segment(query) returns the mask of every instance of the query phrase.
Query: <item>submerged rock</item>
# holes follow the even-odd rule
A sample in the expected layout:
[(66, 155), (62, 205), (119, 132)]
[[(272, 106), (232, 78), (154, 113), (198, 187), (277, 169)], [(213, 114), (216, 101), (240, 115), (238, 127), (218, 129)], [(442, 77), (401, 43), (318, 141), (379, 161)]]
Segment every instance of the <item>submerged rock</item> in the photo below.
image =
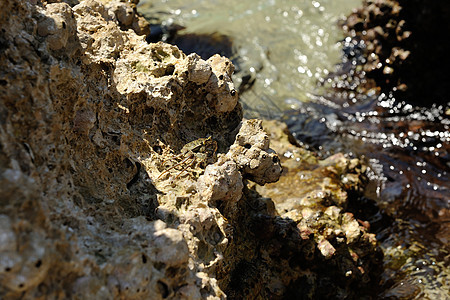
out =
[[(302, 201), (311, 205), (297, 206), (296, 201), (277, 202), (261, 197), (248, 181), (263, 184), (276, 182), (281, 174), (280, 158), (269, 146), (269, 138), (258, 120), (242, 120), (242, 110), (231, 79), (233, 66), (227, 58), (214, 56), (205, 61), (195, 54), (187, 56), (176, 47), (163, 43), (149, 44), (144, 40), (148, 27), (136, 11), (134, 2), (84, 0), (51, 3), (13, 0), (0, 4), (0, 179), (0, 295), (1, 299), (32, 298), (114, 299), (214, 299), (260, 295), (265, 298), (280, 297), (307, 291), (306, 297), (324, 294), (317, 289), (343, 284), (338, 291), (331, 289), (326, 292), (333, 295), (350, 293), (350, 287), (367, 282), (376, 246), (374, 238), (348, 214), (344, 214), (347, 190), (360, 188), (358, 164), (337, 156), (317, 163), (313, 189), (303, 191), (314, 198), (304, 197)], [(337, 267), (338, 281), (326, 276), (327, 286), (316, 280), (331, 266)], [(336, 182), (347, 177), (344, 187)]]

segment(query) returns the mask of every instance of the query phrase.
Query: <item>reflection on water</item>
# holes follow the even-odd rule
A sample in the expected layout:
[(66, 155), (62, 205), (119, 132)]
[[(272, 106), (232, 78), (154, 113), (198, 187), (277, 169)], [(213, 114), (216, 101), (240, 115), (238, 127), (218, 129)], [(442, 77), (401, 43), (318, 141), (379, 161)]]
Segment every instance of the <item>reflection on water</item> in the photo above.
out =
[(250, 1), (234, 0), (196, 0), (192, 1), (178, 0), (163, 0), (159, 1), (141, 1), (140, 10), (150, 17), (159, 19), (166, 25), (175, 23), (187, 28), (179, 33), (211, 34), (215, 32), (232, 37), (233, 43), (233, 61), (237, 68), (234, 80), (238, 86), (243, 79), (254, 81), (252, 89), (242, 95), (241, 100), (247, 109), (247, 117), (255, 116), (252, 111), (270, 116), (290, 107), (284, 103), (284, 99), (294, 97), (303, 101), (308, 101), (308, 94), (317, 92), (317, 79), (324, 77), (340, 59), (342, 33), (336, 26), (337, 21), (345, 16), (354, 7), (359, 4), (360, 0), (325, 0), (319, 1), (293, 0), (254, 0)]
[(414, 108), (404, 103), (396, 103), (386, 96), (372, 97), (362, 97), (353, 104), (352, 98), (346, 98), (350, 102), (342, 102), (336, 93), (332, 99), (330, 95), (312, 98), (310, 103), (297, 103), (299, 109), (286, 114), (285, 120), (295, 137), (310, 147), (326, 155), (340, 150), (353, 155), (366, 157), (372, 168), (371, 174), (372, 184), (365, 196), (375, 201), (379, 210), (369, 212), (365, 211), (355, 212), (357, 216), (370, 221), (385, 255), (385, 268), (382, 285), (384, 289), (383, 297), (395, 296), (401, 299), (445, 299), (449, 292), (449, 220), (449, 160), (450, 138), (448, 118), (442, 106), (435, 106), (430, 109)]
[[(228, 51), (237, 67), (235, 82), (241, 85), (241, 98), (248, 117), (281, 117), (282, 112), (290, 109), (283, 117), (298, 140), (324, 155), (340, 151), (353, 155), (364, 156), (371, 165), (373, 181), (363, 201), (372, 204), (355, 209), (355, 213), (370, 221), (385, 254), (382, 282), (383, 289), (377, 297), (393, 299), (446, 299), (450, 293), (449, 251), (450, 223), (449, 203), (450, 197), (449, 171), (450, 125), (448, 106), (414, 107), (387, 94), (378, 95), (376, 88), (364, 93), (359, 90), (359, 83), (366, 81), (359, 65), (365, 61), (362, 52), (365, 44), (348, 38), (344, 40), (335, 23), (361, 2), (356, 0), (291, 1), (260, 0), (244, 1), (226, 0), (161, 0), (141, 3), (141, 11), (167, 25), (176, 24), (186, 27), (177, 43), (181, 47), (196, 48), (182, 43), (200, 44), (200, 37), (216, 33), (214, 39), (221, 44), (217, 52)], [(341, 60), (343, 50), (343, 62), (338, 69), (333, 66)], [(209, 46), (202, 50), (209, 55)], [(191, 33), (197, 34), (186, 38)]]
[(450, 293), (450, 277), (449, 262), (450, 212), (449, 208), (450, 192), (449, 174), (450, 126), (448, 106), (432, 105), (428, 108), (416, 107), (385, 94), (378, 95), (375, 90), (363, 93), (359, 89), (358, 83), (364, 80), (364, 74), (358, 71), (360, 63), (364, 61), (360, 51), (363, 46), (360, 42), (347, 39), (344, 45), (344, 61), (338, 70), (322, 80), (324, 85), (329, 87), (328, 92), (318, 96), (311, 97), (309, 103), (303, 103), (294, 99), (288, 99), (292, 103), (296, 103), (297, 109), (286, 114), (285, 118), (291, 131), (300, 141), (324, 154), (341, 151), (354, 155), (366, 157), (372, 168), (371, 174), (372, 186), (367, 190), (366, 197), (375, 201), (378, 209), (370, 214), (364, 211), (354, 212), (371, 221), (385, 255), (382, 282), (383, 291), (378, 297), (400, 299), (446, 299)]

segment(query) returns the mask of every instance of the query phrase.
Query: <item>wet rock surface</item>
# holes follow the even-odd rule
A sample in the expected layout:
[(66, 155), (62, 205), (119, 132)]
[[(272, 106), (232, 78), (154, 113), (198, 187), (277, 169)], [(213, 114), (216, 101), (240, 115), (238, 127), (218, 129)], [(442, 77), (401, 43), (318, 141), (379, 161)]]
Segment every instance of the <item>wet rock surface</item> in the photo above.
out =
[[(256, 274), (261, 273), (270, 278), (269, 291), (259, 293), (267, 299), (281, 294), (286, 297), (306, 299), (330, 298), (358, 298), (370, 295), (377, 286), (377, 277), (380, 271), (378, 264), (382, 256), (377, 246), (375, 235), (371, 234), (368, 223), (358, 219), (346, 210), (350, 199), (357, 200), (366, 183), (365, 170), (366, 166), (357, 159), (349, 159), (340, 153), (321, 160), (313, 153), (297, 145), (284, 123), (273, 121), (265, 121), (264, 126), (268, 129), (272, 147), (280, 156), (284, 171), (278, 182), (261, 186), (254, 186), (248, 191), (259, 200), (247, 199), (247, 204), (255, 215), (249, 226), (261, 244), (258, 248), (265, 263), (275, 261), (276, 268), (257, 261), (251, 266)], [(241, 277), (244, 282), (249, 282)]]
[(303, 153), (301, 171), (294, 157), (287, 161), (289, 173), (304, 172), (304, 180), (289, 176), (282, 177), (282, 185), (298, 184), (300, 190), (295, 197), (284, 199), (254, 185), (277, 182), (282, 173), (280, 158), (270, 147), (269, 137), (258, 120), (242, 120), (242, 112), (231, 78), (233, 66), (227, 58), (214, 56), (205, 61), (195, 54), (187, 56), (176, 47), (163, 43), (149, 44), (144, 40), (149, 28), (136, 11), (135, 2), (105, 1), (70, 1), (53, 3), (15, 0), (0, 3), (0, 62), (0, 298), (5, 299), (29, 298), (116, 299), (201, 299), (239, 298), (257, 294), (264, 298), (332, 296), (340, 298), (356, 295), (358, 288), (367, 287), (377, 274), (375, 268), (378, 256), (375, 239), (364, 222), (359, 222), (345, 210), (350, 193), (358, 193), (364, 183), (364, 166), (357, 160), (349, 160), (340, 154), (321, 162), (308, 152), (290, 144), (284, 134), (274, 134), (276, 152)]
[(362, 7), (349, 16), (344, 28), (349, 36), (343, 42), (343, 61), (336, 71), (321, 82), (330, 88), (329, 92), (312, 98), (309, 104), (300, 104), (297, 111), (288, 112), (285, 118), (289, 128), (298, 141), (323, 154), (341, 151), (365, 158), (370, 168), (368, 174), (370, 184), (359, 207), (349, 206), (349, 210), (369, 221), (384, 253), (383, 268), (377, 297), (400, 299), (436, 299), (447, 298), (450, 290), (448, 261), (449, 171), (449, 104), (444, 82), (448, 82), (446, 46), (440, 43), (448, 22), (440, 20), (447, 17), (447, 3), (436, 1), (432, 3), (416, 1), (365, 1)]

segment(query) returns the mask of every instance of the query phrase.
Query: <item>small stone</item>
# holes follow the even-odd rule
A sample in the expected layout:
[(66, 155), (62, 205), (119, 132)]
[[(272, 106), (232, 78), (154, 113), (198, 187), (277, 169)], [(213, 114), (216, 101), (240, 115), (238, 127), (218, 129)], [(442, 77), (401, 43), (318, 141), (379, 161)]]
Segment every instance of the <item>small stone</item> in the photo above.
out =
[(334, 254), (336, 251), (336, 250), (327, 239), (323, 239), (319, 241), (317, 246), (321, 253), (326, 259), (330, 259)]

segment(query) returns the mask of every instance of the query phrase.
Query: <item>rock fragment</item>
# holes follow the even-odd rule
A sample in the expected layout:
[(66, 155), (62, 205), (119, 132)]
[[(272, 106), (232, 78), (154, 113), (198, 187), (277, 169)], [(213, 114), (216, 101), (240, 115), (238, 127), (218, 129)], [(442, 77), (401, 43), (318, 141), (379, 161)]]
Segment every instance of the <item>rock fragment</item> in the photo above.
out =
[(269, 138), (266, 132), (263, 131), (261, 121), (257, 120), (248, 120), (243, 122), (241, 127), (236, 137), (235, 143), (230, 147), (230, 151), (227, 155), (236, 162), (237, 166), (242, 170), (244, 177), (262, 185), (266, 183), (277, 181), (281, 174), (282, 170), (279, 158), (275, 152), (269, 148)]

